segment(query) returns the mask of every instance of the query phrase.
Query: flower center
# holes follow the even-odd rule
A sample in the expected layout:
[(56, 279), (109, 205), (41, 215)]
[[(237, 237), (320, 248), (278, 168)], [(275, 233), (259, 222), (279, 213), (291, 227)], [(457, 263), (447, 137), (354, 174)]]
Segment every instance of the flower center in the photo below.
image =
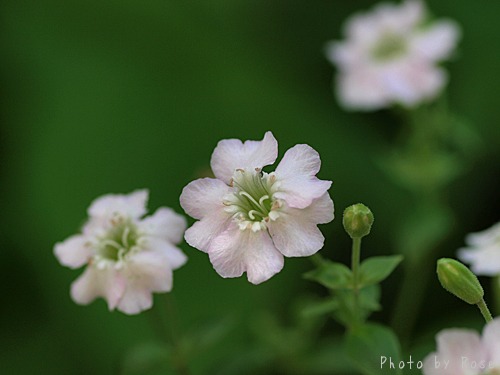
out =
[(274, 173), (268, 174), (263, 172), (259, 169), (252, 170), (244, 169), (237, 169), (234, 174), (230, 184), (233, 188), (233, 192), (223, 197), (223, 204), (226, 206), (225, 211), (233, 216), (238, 223), (241, 230), (250, 229), (255, 232), (266, 228), (266, 223), (270, 220), (276, 220), (279, 216), (278, 210), (282, 204), (280, 200), (274, 198), (273, 196), (279, 186), (279, 184)]
[(129, 253), (134, 248), (137, 246), (138, 237), (137, 229), (135, 225), (127, 219), (120, 215), (116, 215), (111, 220), (111, 227), (99, 241), (96, 250), (96, 258), (117, 262), (123, 259), (125, 255)]
[(407, 49), (407, 44), (404, 38), (398, 35), (389, 33), (382, 37), (380, 41), (376, 44), (372, 51), (372, 54), (374, 58), (381, 61), (385, 61), (393, 59), (405, 53)]

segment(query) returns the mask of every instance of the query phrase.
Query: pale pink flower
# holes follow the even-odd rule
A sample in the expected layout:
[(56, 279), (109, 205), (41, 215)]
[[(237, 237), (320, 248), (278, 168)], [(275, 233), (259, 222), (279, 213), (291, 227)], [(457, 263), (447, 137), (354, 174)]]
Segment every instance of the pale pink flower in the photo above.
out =
[(470, 264), (473, 272), (478, 275), (495, 276), (500, 274), (500, 222), (490, 228), (481, 232), (469, 234), (466, 238), (467, 247), (459, 249), (458, 256), (463, 262)]
[(423, 372), (424, 375), (500, 375), (500, 318), (496, 318), (491, 322), (487, 324), (483, 331), (482, 338), (475, 331), (466, 329), (447, 329), (440, 332), (437, 336), (437, 351), (430, 354), (424, 359)]
[(54, 252), (60, 263), (71, 268), (77, 268), (86, 265), (85, 272), (71, 285), (71, 296), (76, 303), (88, 304), (98, 297), (104, 298), (107, 302), (109, 310), (117, 309), (127, 314), (135, 314), (152, 307), (152, 292), (169, 292), (172, 288), (172, 271), (182, 266), (187, 260), (185, 254), (174, 245), (180, 242), (187, 225), (184, 217), (165, 207), (159, 208), (154, 215), (145, 217), (148, 190), (139, 190), (127, 195), (106, 195), (96, 199), (88, 210), (89, 219), (83, 227), (82, 233), (70, 237), (64, 241), (55, 245)]
[(328, 194), (331, 182), (319, 180), (316, 176), (320, 168), (320, 158), (318, 153), (308, 145), (300, 144), (288, 150), (274, 172), (265, 174), (262, 168), (275, 162), (278, 151), (277, 141), (271, 132), (267, 132), (262, 141), (247, 141), (243, 143), (236, 139), (221, 140), (212, 154), (211, 166), (216, 178), (204, 178), (193, 181), (184, 188), (180, 199), (181, 205), (187, 213), (198, 221), (185, 232), (185, 239), (190, 245), (208, 254), (213, 267), (223, 277), (240, 277), (245, 271), (250, 282), (256, 284), (266, 281), (283, 268), (285, 257), (311, 256), (323, 247), (324, 237), (316, 225), (333, 221), (333, 203)]
[(326, 50), (327, 58), (338, 67), (337, 94), (340, 102), (346, 109), (367, 110), (374, 110), (387, 107), (393, 104), (400, 104), (411, 108), (424, 101), (435, 98), (441, 91), (447, 82), (447, 73), (436, 64), (450, 56), (456, 45), (460, 34), (458, 24), (449, 20), (440, 20), (428, 23), (423, 3), (418, 0), (407, 0), (401, 4), (381, 3), (371, 12), (356, 14), (348, 19), (344, 29), (345, 41), (328, 43)]

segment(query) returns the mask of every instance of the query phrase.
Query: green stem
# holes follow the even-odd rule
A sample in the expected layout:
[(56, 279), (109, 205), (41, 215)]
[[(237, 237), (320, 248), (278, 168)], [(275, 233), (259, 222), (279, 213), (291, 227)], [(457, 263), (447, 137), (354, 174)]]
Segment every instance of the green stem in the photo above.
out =
[(181, 342), (181, 336), (178, 327), (179, 327), (177, 310), (175, 307), (175, 301), (173, 295), (170, 293), (165, 293), (161, 299), (163, 303), (160, 303), (152, 309), (154, 314), (153, 327), (162, 339), (169, 343), (172, 349), (171, 361), (178, 375), (190, 375), (190, 373), (183, 348)]
[(361, 237), (354, 237), (352, 245), (352, 256), (351, 263), (353, 279), (354, 308), (355, 314), (355, 322), (360, 323), (359, 298), (359, 267), (360, 263), (361, 241)]
[(493, 320), (493, 318), (483, 298), (481, 300), (477, 305), (486, 322), (487, 323), (488, 323)]

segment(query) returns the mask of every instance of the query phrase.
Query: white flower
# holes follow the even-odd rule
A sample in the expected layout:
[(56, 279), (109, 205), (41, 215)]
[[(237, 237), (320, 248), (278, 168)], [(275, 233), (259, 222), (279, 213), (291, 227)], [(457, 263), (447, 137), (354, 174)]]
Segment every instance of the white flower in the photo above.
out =
[(179, 268), (188, 260), (181, 250), (173, 245), (180, 242), (187, 225), (185, 218), (169, 208), (159, 208), (154, 215), (145, 217), (148, 190), (139, 190), (127, 195), (106, 195), (96, 199), (88, 210), (89, 219), (82, 229), (82, 233), (70, 237), (63, 242), (55, 245), (54, 252), (60, 263), (71, 268), (78, 268), (87, 264), (85, 271), (71, 286), (71, 295), (74, 301), (80, 304), (88, 304), (98, 297), (106, 299), (110, 310), (117, 309), (127, 314), (135, 314), (152, 307), (152, 292), (169, 292), (172, 288), (172, 270)]
[(458, 257), (463, 261), (471, 265), (472, 271), (478, 275), (495, 276), (500, 274), (500, 222), (490, 228), (482, 232), (469, 234), (466, 238), (466, 242), (469, 247), (458, 249)]
[(347, 40), (340, 42), (330, 42), (326, 49), (327, 58), (338, 67), (337, 92), (339, 100), (344, 107), (349, 109), (372, 110), (383, 108), (395, 103), (413, 107), (425, 100), (435, 98), (447, 82), (446, 72), (437, 66), (438, 62), (448, 58), (454, 49), (459, 37), (459, 29), (456, 23), (448, 20), (441, 20), (427, 24), (425, 10), (421, 0), (408, 0), (399, 5), (382, 3), (369, 13), (357, 14), (348, 19), (344, 31)]
[(319, 180), (316, 176), (320, 168), (320, 159), (318, 153), (308, 145), (300, 144), (288, 150), (274, 172), (269, 173), (262, 172), (262, 168), (275, 162), (277, 155), (277, 142), (271, 132), (267, 132), (262, 141), (247, 141), (243, 143), (238, 139), (221, 140), (212, 154), (211, 167), (217, 179), (207, 178), (195, 180), (184, 188), (180, 198), (181, 205), (187, 213), (198, 221), (185, 232), (185, 239), (190, 245), (207, 253), (216, 271), (223, 277), (240, 277), (245, 271), (251, 283), (258, 284), (267, 280), (283, 268), (284, 261), (283, 256), (294, 257), (312, 255), (323, 247), (324, 237), (316, 225), (333, 221), (333, 203), (328, 194), (331, 182)]
[(437, 352), (431, 353), (424, 360), (423, 375), (500, 375), (500, 317), (491, 322), (484, 328), (482, 338), (475, 331), (464, 329), (449, 329), (441, 331), (437, 336)]

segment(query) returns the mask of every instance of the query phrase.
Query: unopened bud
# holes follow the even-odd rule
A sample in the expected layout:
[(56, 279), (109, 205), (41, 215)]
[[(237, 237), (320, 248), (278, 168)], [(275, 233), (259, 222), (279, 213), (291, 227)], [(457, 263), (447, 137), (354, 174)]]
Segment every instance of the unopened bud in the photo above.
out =
[(484, 291), (477, 278), (465, 265), (453, 259), (443, 258), (437, 261), (437, 272), (439, 280), (444, 289), (445, 289), (459, 298), (470, 304), (477, 304), (483, 299)]
[(343, 225), (346, 231), (350, 236), (352, 238), (360, 238), (365, 236), (369, 234), (374, 220), (374, 217), (370, 209), (364, 205), (360, 203), (348, 207), (345, 210), (343, 216)]

